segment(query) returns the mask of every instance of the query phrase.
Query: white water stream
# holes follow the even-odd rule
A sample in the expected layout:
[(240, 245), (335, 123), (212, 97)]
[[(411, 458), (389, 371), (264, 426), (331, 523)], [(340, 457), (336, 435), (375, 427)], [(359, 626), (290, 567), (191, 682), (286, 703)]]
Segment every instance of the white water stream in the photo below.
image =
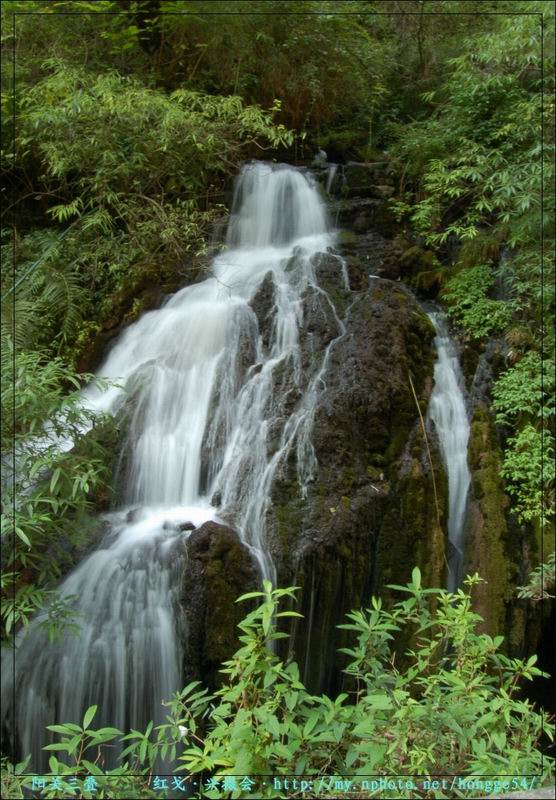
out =
[(437, 350), (437, 359), (434, 369), (434, 386), (429, 405), (428, 414), (434, 423), (438, 434), (441, 451), (448, 475), (449, 491), (448, 526), (448, 537), (449, 543), (447, 589), (452, 592), (458, 588), (463, 577), (465, 520), (467, 497), (471, 478), (467, 461), (467, 453), (470, 428), (463, 390), (463, 378), (457, 354), (444, 322), (437, 314), (428, 314), (436, 329), (435, 345)]
[[(97, 548), (59, 586), (62, 596), (75, 595), (80, 635), (65, 634), (58, 644), (49, 643), (38, 616), (17, 638), (13, 678), (9, 653), (4, 659), (2, 694), (5, 726), (16, 731), (20, 755), (32, 754), (32, 768), (46, 767), (44, 726), (57, 722), (81, 722), (85, 708), (94, 703), (100, 707), (94, 725), (143, 730), (150, 718), (160, 722), (164, 715), (161, 702), (181, 686), (183, 632), (178, 605), (184, 554), (185, 522), (197, 526), (210, 519), (230, 521), (257, 562), (261, 575), (274, 580), (275, 572), (265, 537), (265, 519), (273, 477), (291, 448), (295, 448), (301, 491), (315, 477), (316, 461), (311, 443), (312, 421), (331, 345), (316, 359), (310, 374), (302, 374), (299, 342), (303, 294), (310, 285), (333, 307), (324, 291), (317, 284), (312, 257), (329, 249), (334, 242), (319, 195), (310, 178), (291, 168), (256, 163), (245, 166), (237, 186), (227, 237), (227, 249), (213, 261), (210, 278), (177, 292), (162, 308), (145, 314), (120, 336), (98, 374), (119, 384), (103, 392), (94, 386), (84, 390), (83, 403), (90, 409), (115, 414), (124, 406), (131, 416), (126, 450), (129, 462), (125, 506), (105, 516), (105, 533)], [(275, 288), (269, 335), (263, 343), (257, 318), (249, 303), (270, 271)], [(300, 396), (292, 411), (285, 386), (298, 386)], [(104, 766), (115, 764), (116, 752)], [(338, 319), (338, 336), (345, 331)]]

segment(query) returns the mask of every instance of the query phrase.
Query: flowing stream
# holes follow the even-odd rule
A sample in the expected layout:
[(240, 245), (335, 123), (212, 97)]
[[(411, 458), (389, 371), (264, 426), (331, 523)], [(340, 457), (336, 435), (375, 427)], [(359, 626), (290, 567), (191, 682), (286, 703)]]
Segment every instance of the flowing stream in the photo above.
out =
[(439, 315), (432, 313), (428, 315), (436, 329), (435, 345), (437, 350), (437, 359), (434, 369), (434, 388), (430, 399), (428, 413), (435, 425), (438, 434), (441, 451), (448, 475), (449, 491), (448, 526), (448, 537), (449, 541), (447, 591), (454, 591), (460, 586), (463, 575), (465, 522), (467, 497), (471, 479), (467, 461), (467, 453), (470, 428), (463, 390), (463, 378), (457, 354), (445, 324)]
[[(19, 755), (32, 754), (31, 768), (45, 769), (45, 725), (80, 721), (88, 705), (100, 706), (93, 725), (143, 730), (150, 719), (160, 723), (165, 714), (160, 702), (181, 687), (183, 624), (179, 606), (183, 562), (188, 529), (211, 519), (231, 523), (247, 546), (263, 577), (274, 579), (275, 570), (265, 537), (265, 517), (275, 474), (290, 451), (294, 448), (301, 491), (315, 478), (317, 466), (311, 442), (313, 418), (331, 347), (346, 330), (336, 315), (339, 336), (302, 371), (299, 333), (303, 318), (303, 295), (310, 286), (324, 304), (334, 305), (317, 282), (313, 258), (335, 244), (319, 194), (310, 177), (288, 167), (254, 163), (245, 166), (238, 181), (224, 251), (214, 259), (209, 277), (174, 294), (162, 308), (145, 314), (121, 335), (98, 373), (113, 382), (105, 392), (91, 385), (83, 394), (83, 403), (93, 411), (128, 414), (126, 495), (121, 508), (103, 516), (99, 545), (60, 585), (61, 595), (74, 598), (80, 635), (65, 633), (59, 642), (50, 643), (39, 616), (17, 636), (14, 670), (11, 652), (4, 656), (2, 694), (5, 726), (16, 732)], [(269, 279), (273, 290), (268, 336), (263, 337), (250, 301)], [(116, 765), (117, 751), (106, 757), (105, 768)], [(293, 385), (297, 393), (293, 410), (289, 395)]]

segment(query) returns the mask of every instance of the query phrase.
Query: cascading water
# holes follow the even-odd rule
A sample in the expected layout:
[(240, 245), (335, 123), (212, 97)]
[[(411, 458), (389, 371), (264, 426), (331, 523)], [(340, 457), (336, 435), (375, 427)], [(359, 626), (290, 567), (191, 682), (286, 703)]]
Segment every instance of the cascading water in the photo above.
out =
[[(15, 681), (6, 659), (2, 691), (5, 726), (16, 731), (20, 754), (31, 753), (34, 769), (45, 768), (45, 725), (57, 722), (80, 722), (88, 705), (99, 704), (95, 725), (143, 729), (151, 718), (158, 722), (164, 714), (160, 703), (181, 686), (182, 637), (178, 599), (187, 529), (214, 518), (232, 524), (258, 564), (261, 575), (274, 580), (275, 572), (265, 537), (265, 518), (274, 476), (291, 449), (295, 449), (301, 492), (315, 476), (316, 461), (311, 443), (313, 416), (331, 348), (345, 330), (315, 275), (314, 255), (328, 251), (334, 242), (319, 195), (310, 179), (294, 169), (256, 163), (245, 166), (238, 182), (227, 237), (227, 248), (212, 264), (211, 277), (176, 293), (162, 308), (145, 314), (121, 336), (98, 373), (113, 382), (104, 393), (93, 385), (84, 391), (83, 404), (93, 411), (115, 413), (124, 407), (130, 416), (126, 453), (129, 466), (123, 507), (104, 516), (105, 533), (98, 547), (60, 586), (62, 596), (75, 596), (81, 635), (65, 634), (59, 643), (49, 643), (40, 615), (16, 638)], [(338, 335), (312, 363), (309, 373), (301, 368), (299, 331), (303, 316), (303, 295), (311, 287), (334, 312)], [(263, 341), (251, 301), (270, 272), (274, 293), (270, 333)], [(299, 397), (292, 411), (285, 386), (296, 386)], [(116, 751), (106, 759), (105, 767), (116, 763)], [(337, 266), (347, 280), (341, 259)]]
[(459, 586), (463, 577), (464, 555), (464, 531), (467, 496), (470, 484), (470, 474), (467, 462), (467, 453), (470, 427), (463, 392), (463, 379), (457, 354), (445, 324), (437, 314), (428, 314), (436, 330), (435, 344), (437, 352), (437, 361), (434, 368), (434, 386), (429, 405), (429, 417), (434, 423), (438, 434), (441, 451), (447, 469), (449, 489), (448, 534), (449, 543), (447, 591), (455, 591)]

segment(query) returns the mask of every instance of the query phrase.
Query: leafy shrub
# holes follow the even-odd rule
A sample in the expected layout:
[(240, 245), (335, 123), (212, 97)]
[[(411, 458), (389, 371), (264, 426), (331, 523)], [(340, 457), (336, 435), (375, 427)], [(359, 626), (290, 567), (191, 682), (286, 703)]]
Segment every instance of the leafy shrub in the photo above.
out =
[(507, 423), (525, 415), (531, 418), (548, 418), (554, 414), (554, 361), (550, 359), (542, 359), (540, 353), (531, 350), (523, 356), (514, 366), (504, 372), (493, 386), (493, 405), (497, 413), (496, 420), (501, 423)]
[(210, 96), (185, 89), (178, 89), (170, 95), (148, 88), (139, 81), (113, 72), (96, 75), (53, 59), (49, 64), (50, 75), (29, 88), (22, 99), (21, 132), (18, 142), (22, 157), (35, 152), (42, 163), (49, 180), (70, 181), (76, 194), (69, 204), (57, 206), (52, 210), (53, 216), (60, 221), (99, 206), (118, 215), (120, 203), (127, 202), (128, 197), (166, 193), (188, 197), (205, 188), (207, 172), (233, 169), (244, 152), (244, 145), (259, 142), (277, 146), (291, 141), (292, 136), (285, 128), (272, 124), (272, 114), (254, 106), (246, 106), (239, 96)]
[(544, 518), (554, 515), (554, 481), (555, 477), (554, 458), (554, 441), (549, 433), (540, 431), (531, 424), (527, 424), (514, 436), (509, 438), (501, 473), (506, 480), (507, 491), (517, 500), (514, 507), (519, 520), (536, 520), (541, 514)]
[(556, 555), (553, 551), (548, 557), (545, 562), (530, 573), (528, 584), (519, 588), (518, 592), (518, 596), (523, 599), (530, 599), (537, 601), (547, 598), (554, 598), (555, 584), (555, 559)]
[(442, 296), (448, 305), (448, 310), (451, 315), (470, 337), (480, 339), (503, 330), (510, 322), (513, 311), (513, 306), (511, 302), (491, 299), (487, 294), (495, 281), (490, 266), (481, 265), (459, 271), (448, 281), (442, 292)]
[[(81, 381), (89, 376), (79, 376), (59, 359), (48, 361), (41, 352), (14, 353), (10, 338), (3, 340), (2, 429), (3, 472), (6, 480), (3, 487), (2, 538), (4, 557), (2, 583), (2, 615), (5, 635), (18, 624), (26, 624), (33, 613), (44, 606), (51, 606), (46, 623), (54, 635), (57, 619), (63, 628), (68, 622), (68, 616), (53, 588), (63, 569), (68, 567), (68, 551), (83, 543), (92, 524), (92, 493), (106, 487), (110, 475), (108, 450), (92, 435), (86, 433), (93, 425), (102, 426), (103, 419), (84, 409), (79, 398)], [(64, 449), (63, 443), (72, 440), (74, 446)], [(109, 427), (113, 423), (107, 419), (103, 423)], [(68, 394), (67, 386), (72, 386), (74, 391)]]
[[(476, 575), (465, 580), (466, 589), (451, 594), (441, 589), (423, 589), (418, 568), (407, 586), (391, 586), (404, 596), (388, 612), (375, 597), (369, 609), (352, 612), (345, 627), (356, 635), (354, 646), (344, 651), (350, 660), (346, 668), (346, 691), (334, 699), (308, 694), (295, 663), (278, 658), (273, 642), (287, 635), (276, 630), (276, 621), (297, 613), (278, 610), (281, 599), (294, 596), (294, 589), (275, 590), (265, 581), (264, 591), (246, 594), (240, 600), (258, 598), (263, 602), (240, 623), (241, 647), (223, 667), (226, 684), (212, 695), (195, 681), (173, 698), (166, 724), (126, 734), (111, 728), (95, 731), (90, 726), (96, 707), (89, 708), (81, 725), (70, 723), (50, 727), (61, 739), (46, 749), (65, 753), (69, 763), (50, 757), (52, 775), (60, 776), (62, 790), (70, 791), (72, 785), (63, 776), (77, 776), (77, 785), (82, 786), (86, 775), (94, 775), (103, 796), (128, 797), (133, 788), (142, 797), (154, 796), (150, 775), (171, 770), (195, 778), (268, 775), (359, 776), (395, 774), (550, 775), (553, 760), (540, 754), (539, 742), (543, 728), (542, 716), (528, 702), (517, 698), (518, 683), (543, 674), (535, 666), (535, 655), (526, 661), (508, 658), (499, 651), (503, 639), (476, 632), (482, 618), (472, 611), (471, 590), (481, 579)], [(117, 777), (102, 772), (102, 748), (119, 739), (126, 745)], [(404, 631), (413, 643), (402, 665), (394, 660), (394, 639)], [(467, 796), (456, 788), (454, 793), (422, 791), (421, 797)], [(285, 796), (268, 784), (258, 797)], [(380, 797), (415, 796), (414, 792), (382, 791)], [(220, 797), (219, 788), (205, 793), (209, 797)], [(29, 788), (31, 776), (16, 781)], [(238, 789), (232, 797), (250, 796)], [(553, 736), (549, 726), (544, 726), (545, 734)]]

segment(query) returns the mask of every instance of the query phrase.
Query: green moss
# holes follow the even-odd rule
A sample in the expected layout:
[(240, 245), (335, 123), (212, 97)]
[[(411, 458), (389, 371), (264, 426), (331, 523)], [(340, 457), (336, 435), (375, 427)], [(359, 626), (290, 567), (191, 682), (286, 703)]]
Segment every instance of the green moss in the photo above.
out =
[(383, 472), (378, 468), (369, 464), (366, 469), (366, 473), (368, 478), (373, 481), (377, 482), (383, 479)]
[(468, 458), (472, 479), (472, 492), (473, 504), (470, 516), (470, 528), (467, 538), (467, 572), (478, 572), (488, 583), (477, 588), (475, 597), (478, 611), (485, 619), (485, 630), (492, 635), (505, 633), (507, 605), (513, 594), (512, 580), (513, 562), (518, 553), (509, 554), (510, 539), (506, 517), (509, 501), (504, 491), (503, 482), (499, 474), (503, 455), (496, 439), (492, 418), (484, 405), (476, 409), (471, 426), (468, 453)]
[(447, 269), (440, 264), (432, 251), (423, 249), (417, 246), (411, 246), (405, 250), (400, 259), (401, 274), (413, 287), (423, 292), (430, 297), (434, 297), (443, 286), (448, 275)]
[(286, 552), (291, 541), (296, 539), (299, 535), (301, 531), (303, 522), (303, 508), (299, 501), (299, 490), (296, 482), (296, 490), (295, 495), (297, 502), (292, 498), (290, 501), (282, 504), (274, 504), (273, 508), (275, 519), (275, 531), (282, 549)]
[(356, 484), (358, 479), (357, 472), (354, 466), (348, 465), (342, 469), (340, 476), (339, 485), (342, 490), (350, 492)]
[(412, 276), (420, 272), (431, 270), (437, 265), (437, 261), (433, 251), (425, 250), (417, 246), (412, 246), (405, 251), (400, 258), (400, 262), (402, 273), (406, 276)]
[(385, 453), (385, 460), (389, 463), (399, 456), (407, 440), (409, 432), (414, 423), (415, 412), (402, 412), (396, 415), (394, 428), (390, 433), (388, 446)]
[(337, 241), (340, 247), (345, 246), (353, 245), (358, 243), (359, 237), (354, 232), (346, 230), (342, 230), (337, 235)]
[[(412, 568), (417, 564), (423, 573), (423, 581), (432, 586), (441, 586), (444, 582), (446, 512), (448, 499), (448, 489), (446, 477), (438, 456), (433, 450), (433, 465), (437, 492), (435, 496), (430, 469), (424, 469), (424, 443), (421, 437), (419, 457), (412, 460), (410, 471), (401, 478), (398, 474), (394, 483), (394, 497), (381, 521), (377, 553), (377, 569), (383, 594), (387, 599), (391, 593), (384, 587), (389, 583), (401, 584), (411, 579)], [(438, 498), (438, 513), (435, 505)]]
[[(373, 287), (372, 298), (373, 303), (384, 300), (387, 296), (387, 288), (379, 284), (375, 284)], [(369, 303), (368, 311), (368, 315), (372, 317), (372, 307)]]
[(463, 242), (458, 253), (457, 268), (467, 268), (493, 261), (498, 263), (500, 256), (500, 232), (495, 229), (490, 230), (480, 231), (476, 237)]

